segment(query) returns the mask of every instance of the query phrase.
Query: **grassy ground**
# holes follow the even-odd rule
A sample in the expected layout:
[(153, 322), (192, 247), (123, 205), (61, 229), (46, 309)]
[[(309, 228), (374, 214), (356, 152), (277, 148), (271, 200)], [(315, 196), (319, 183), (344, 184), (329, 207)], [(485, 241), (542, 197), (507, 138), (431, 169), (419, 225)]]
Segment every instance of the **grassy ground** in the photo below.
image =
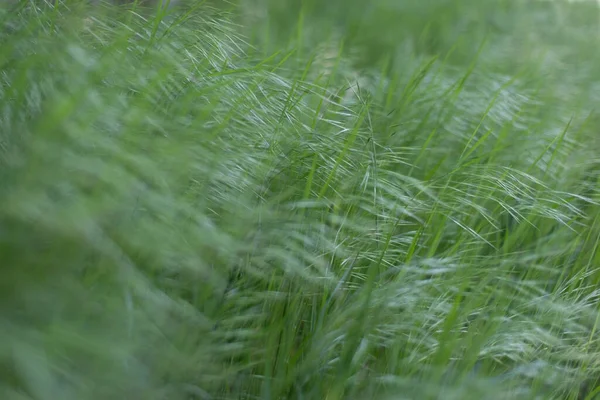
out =
[(600, 281), (599, 137), (598, 9), (595, 3), (576, 4), (495, 0), (375, 1), (257, 0), (233, 4), (221, 2), (184, 4), (169, 10), (95, 4), (31, 1), (4, 5), (0, 13), (0, 261), (0, 399), (595, 399), (600, 391), (600, 344), (598, 340)]

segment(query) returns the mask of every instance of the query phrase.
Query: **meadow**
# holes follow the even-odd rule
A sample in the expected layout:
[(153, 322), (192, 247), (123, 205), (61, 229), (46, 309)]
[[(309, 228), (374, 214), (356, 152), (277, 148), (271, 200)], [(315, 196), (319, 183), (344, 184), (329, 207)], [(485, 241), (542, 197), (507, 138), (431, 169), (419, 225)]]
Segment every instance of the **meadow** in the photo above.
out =
[(600, 255), (597, 250), (600, 239), (600, 113), (600, 10), (595, 1), (573, 3), (526, 0), (310, 0), (184, 1), (170, 7), (135, 2), (39, 1), (7, 1), (0, 9), (0, 398), (48, 400), (127, 399), (381, 399), (448, 400), (541, 399), (592, 400), (600, 397)]

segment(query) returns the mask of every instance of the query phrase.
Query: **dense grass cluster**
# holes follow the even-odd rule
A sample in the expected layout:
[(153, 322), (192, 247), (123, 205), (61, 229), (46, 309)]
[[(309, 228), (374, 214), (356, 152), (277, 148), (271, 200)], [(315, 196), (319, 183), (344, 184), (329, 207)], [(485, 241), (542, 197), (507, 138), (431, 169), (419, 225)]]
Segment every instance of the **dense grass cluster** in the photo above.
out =
[(0, 33), (0, 399), (593, 399), (600, 394), (600, 269), (599, 115), (598, 12), (595, 2), (576, 5), (528, 1), (473, 0), (399, 1), (255, 1), (234, 5), (222, 2), (182, 4), (173, 9), (58, 1), (21, 1), (2, 6)]

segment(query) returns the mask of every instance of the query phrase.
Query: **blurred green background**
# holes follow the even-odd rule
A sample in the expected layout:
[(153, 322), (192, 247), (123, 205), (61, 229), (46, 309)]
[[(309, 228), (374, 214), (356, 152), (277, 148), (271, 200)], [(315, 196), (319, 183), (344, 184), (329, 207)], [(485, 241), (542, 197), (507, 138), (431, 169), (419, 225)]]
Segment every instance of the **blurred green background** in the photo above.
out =
[(596, 1), (472, 0), (298, 0), (182, 1), (166, 11), (152, 3), (26, 0), (1, 4), (0, 46), (0, 399), (365, 399), (594, 399), (600, 390), (599, 286), (600, 194), (599, 188), (600, 14)]

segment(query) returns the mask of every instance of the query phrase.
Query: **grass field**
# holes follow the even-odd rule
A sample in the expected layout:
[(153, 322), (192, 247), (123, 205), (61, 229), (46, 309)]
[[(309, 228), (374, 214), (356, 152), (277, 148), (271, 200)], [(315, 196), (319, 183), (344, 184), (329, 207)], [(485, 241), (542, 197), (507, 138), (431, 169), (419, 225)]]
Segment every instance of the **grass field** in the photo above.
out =
[(596, 2), (567, 3), (517, 0), (370, 0), (250, 0), (237, 3), (183, 1), (171, 8), (34, 0), (8, 3), (0, 7), (0, 310), (0, 399), (328, 399), (473, 399), (546, 399), (589, 400), (600, 398), (600, 253), (600, 156), (600, 68), (600, 14)]

